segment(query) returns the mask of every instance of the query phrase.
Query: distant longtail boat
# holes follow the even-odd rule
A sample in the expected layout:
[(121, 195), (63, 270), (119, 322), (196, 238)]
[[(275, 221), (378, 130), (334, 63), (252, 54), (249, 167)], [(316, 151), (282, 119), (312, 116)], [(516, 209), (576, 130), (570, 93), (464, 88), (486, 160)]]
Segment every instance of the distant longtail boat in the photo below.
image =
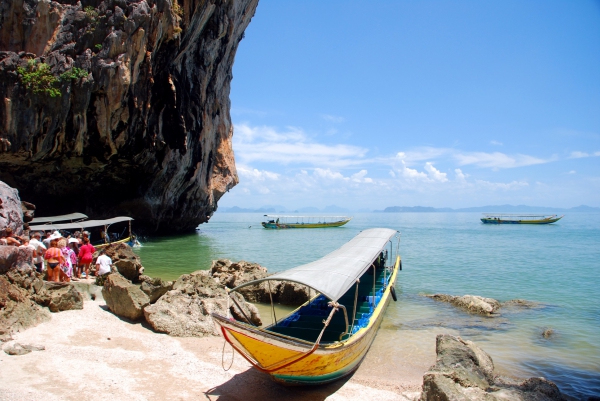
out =
[(271, 229), (303, 228), (316, 228), (339, 227), (347, 223), (351, 220), (351, 217), (341, 216), (321, 216), (317, 215), (311, 216), (301, 216), (291, 215), (287, 216), (279, 215), (265, 215), (267, 221), (261, 223), (264, 228)]
[(548, 224), (553, 223), (561, 219), (564, 215), (559, 217), (558, 215), (530, 214), (502, 214), (486, 213), (481, 219), (482, 222), (486, 224)]

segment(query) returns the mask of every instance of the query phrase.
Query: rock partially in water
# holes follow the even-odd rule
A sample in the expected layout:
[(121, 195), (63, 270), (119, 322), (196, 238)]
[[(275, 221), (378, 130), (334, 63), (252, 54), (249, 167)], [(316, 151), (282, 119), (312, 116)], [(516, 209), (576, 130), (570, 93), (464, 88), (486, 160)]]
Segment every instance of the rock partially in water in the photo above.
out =
[(502, 308), (509, 307), (528, 309), (538, 308), (542, 305), (538, 302), (530, 301), (522, 299), (515, 299), (507, 301), (501, 303)]
[(436, 364), (423, 376), (423, 390), (420, 400), (425, 401), (461, 400), (484, 401), (498, 401), (502, 400), (521, 401), (562, 401), (564, 398), (555, 384), (543, 378), (531, 378), (519, 383), (510, 383), (497, 378), (494, 372), (494, 366), (491, 357), (474, 343), (451, 335), (438, 335), (436, 339), (436, 351), (437, 355)]
[(446, 302), (471, 313), (487, 316), (492, 316), (499, 310), (501, 306), (500, 302), (494, 299), (471, 295), (457, 296), (453, 296), (445, 294), (436, 294), (432, 295), (424, 295), (437, 301)]
[(150, 303), (148, 297), (138, 286), (133, 284), (119, 273), (110, 273), (107, 278), (102, 289), (103, 297), (109, 309), (117, 315), (132, 320), (141, 320), (144, 316), (144, 308)]
[[(140, 276), (144, 273), (144, 268), (141, 263), (140, 258), (132, 249), (128, 244), (122, 243), (117, 244), (112, 244), (105, 247), (106, 254), (110, 257), (113, 263), (113, 268), (120, 274), (127, 279), (133, 282), (137, 282), (140, 281)], [(98, 252), (94, 255), (94, 259), (98, 257)]]
[[(309, 297), (309, 291), (307, 287), (296, 283), (275, 281), (263, 282), (256, 285), (244, 287), (237, 291), (249, 302), (262, 303), (270, 303), (272, 298), (273, 302), (285, 305), (299, 305), (307, 301)], [(250, 281), (266, 278), (269, 275), (266, 268), (254, 263), (243, 261), (235, 262), (225, 259), (220, 259), (213, 262), (209, 274), (219, 282), (231, 289)]]
[(545, 328), (542, 332), (542, 334), (541, 334), (543, 338), (548, 339), (555, 336), (555, 330), (551, 328)]

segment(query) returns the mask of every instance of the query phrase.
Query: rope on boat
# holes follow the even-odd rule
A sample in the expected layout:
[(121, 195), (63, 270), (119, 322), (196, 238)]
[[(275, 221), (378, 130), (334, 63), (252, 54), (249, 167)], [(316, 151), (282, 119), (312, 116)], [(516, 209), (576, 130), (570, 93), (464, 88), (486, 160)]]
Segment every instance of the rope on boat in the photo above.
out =
[(226, 345), (227, 341), (225, 338), (222, 350), (222, 368), (226, 371), (230, 370), (233, 364), (235, 355), (235, 351), (233, 347), (232, 345), (231, 347), (232, 357), (231, 362), (228, 368), (225, 368), (224, 361), (225, 343)]
[(354, 302), (353, 314), (352, 325), (350, 332), (351, 333), (352, 333), (354, 328), (356, 317), (357, 306), (358, 288), (359, 290), (360, 279), (357, 278), (356, 281), (356, 286)]

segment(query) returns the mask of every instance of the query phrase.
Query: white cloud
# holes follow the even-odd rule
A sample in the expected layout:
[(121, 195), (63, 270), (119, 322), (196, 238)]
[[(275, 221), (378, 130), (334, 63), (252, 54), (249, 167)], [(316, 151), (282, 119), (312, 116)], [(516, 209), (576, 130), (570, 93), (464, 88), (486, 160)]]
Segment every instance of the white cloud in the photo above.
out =
[(334, 123), (341, 123), (345, 121), (344, 117), (331, 115), (327, 114), (322, 114), (321, 117), (323, 119), (326, 121)]
[(555, 158), (547, 159), (543, 159), (527, 155), (518, 154), (512, 156), (499, 152), (488, 153), (484, 152), (478, 152), (460, 153), (458, 152), (453, 155), (459, 165), (475, 165), (479, 167), (496, 168), (494, 169), (507, 168), (512, 168), (547, 163), (556, 160)]
[(600, 151), (595, 151), (597, 152), (590, 153), (579, 151), (574, 151), (570, 154), (569, 158), (583, 158), (600, 156)]
[(346, 167), (365, 163), (364, 159), (368, 150), (360, 147), (342, 144), (328, 145), (315, 142), (304, 133), (300, 128), (289, 127), (285, 130), (280, 131), (272, 127), (261, 126), (257, 127), (252, 127), (246, 124), (237, 124), (233, 139), (233, 146), (238, 160), (245, 164), (251, 164), (255, 162), (270, 162), (284, 165), (299, 164), (321, 167)]
[(446, 173), (443, 173), (438, 170), (433, 166), (431, 162), (427, 162), (424, 167), (427, 172), (428, 172), (429, 176), (432, 180), (440, 182), (444, 182), (448, 181)]
[(495, 140), (491, 140), (490, 143), (495, 146), (503, 146), (503, 143)]
[(576, 171), (574, 170), (572, 170), (567, 173), (568, 174), (576, 174)]
[(456, 177), (455, 180), (458, 182), (466, 182), (466, 180), (469, 175), (464, 173), (463, 173), (461, 169), (454, 169)]
[(262, 171), (254, 168), (250, 168), (242, 165), (238, 165), (237, 168), (238, 174), (241, 178), (249, 180), (253, 182), (259, 181), (272, 180), (278, 180), (280, 175), (276, 173), (263, 170)]
[(483, 180), (475, 180), (475, 184), (480, 187), (494, 191), (499, 190), (504, 190), (504, 191), (521, 189), (530, 185), (524, 181), (514, 181), (507, 183), (492, 182)]

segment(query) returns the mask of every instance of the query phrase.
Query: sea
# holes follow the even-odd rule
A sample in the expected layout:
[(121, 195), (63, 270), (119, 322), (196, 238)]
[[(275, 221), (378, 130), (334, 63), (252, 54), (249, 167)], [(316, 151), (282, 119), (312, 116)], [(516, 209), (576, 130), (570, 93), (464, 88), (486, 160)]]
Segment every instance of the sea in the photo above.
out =
[[(396, 351), (412, 340), (415, 349), (435, 346), (429, 337), (417, 333), (451, 333), (473, 341), (491, 355), (497, 370), (503, 375), (520, 378), (544, 377), (555, 382), (563, 393), (580, 400), (600, 396), (600, 213), (571, 213), (557, 223), (546, 225), (490, 225), (481, 223), (479, 213), (354, 213), (349, 223), (340, 228), (266, 230), (260, 225), (264, 215), (257, 213), (217, 213), (208, 222), (198, 227), (196, 233), (178, 236), (145, 238), (137, 251), (148, 275), (173, 280), (186, 273), (210, 268), (212, 260), (223, 258), (259, 263), (271, 272), (285, 270), (317, 259), (336, 249), (366, 228), (384, 227), (397, 230), (401, 236), (400, 251), (403, 267), (396, 282), (397, 302), (391, 302), (371, 351), (399, 358), (404, 356)], [(472, 294), (504, 301), (520, 299), (536, 303), (532, 308), (511, 307), (501, 308), (499, 316), (490, 318), (472, 315), (422, 295), (437, 293), (456, 295)], [(546, 338), (542, 334), (549, 329), (552, 334)]]

